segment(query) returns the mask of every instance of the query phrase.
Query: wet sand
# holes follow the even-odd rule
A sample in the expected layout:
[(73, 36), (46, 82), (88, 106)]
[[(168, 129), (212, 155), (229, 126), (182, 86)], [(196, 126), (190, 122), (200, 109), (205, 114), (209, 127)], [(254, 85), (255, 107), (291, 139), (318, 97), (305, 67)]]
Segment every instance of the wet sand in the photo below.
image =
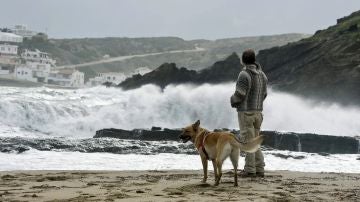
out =
[(265, 178), (239, 178), (239, 186), (234, 188), (232, 171), (225, 171), (220, 186), (213, 186), (214, 177), (212, 171), (209, 176), (208, 183), (201, 183), (202, 171), (171, 171), (30, 171), (0, 172), (0, 201), (157, 201), (249, 201), (360, 201), (360, 174), (322, 173), (307, 173), (283, 171), (268, 172)]

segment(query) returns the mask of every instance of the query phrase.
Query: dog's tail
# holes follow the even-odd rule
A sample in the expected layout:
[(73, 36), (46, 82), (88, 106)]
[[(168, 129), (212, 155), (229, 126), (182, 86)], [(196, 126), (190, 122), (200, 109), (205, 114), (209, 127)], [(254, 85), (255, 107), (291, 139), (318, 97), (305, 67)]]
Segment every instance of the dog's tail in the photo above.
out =
[(243, 151), (250, 153), (253, 153), (257, 151), (260, 147), (262, 142), (263, 142), (264, 138), (263, 134), (252, 139), (249, 142), (245, 143), (241, 142), (236, 138), (235, 137), (236, 141), (240, 144), (240, 150)]

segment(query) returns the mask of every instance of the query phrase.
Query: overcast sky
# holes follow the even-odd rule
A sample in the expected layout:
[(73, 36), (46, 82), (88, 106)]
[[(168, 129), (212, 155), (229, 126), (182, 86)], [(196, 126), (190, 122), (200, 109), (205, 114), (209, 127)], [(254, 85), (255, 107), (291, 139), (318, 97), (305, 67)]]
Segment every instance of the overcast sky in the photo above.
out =
[(0, 11), (0, 27), (11, 27), (15, 24), (23, 24), (34, 30), (45, 32), (52, 38), (107, 37), (105, 36), (128, 37), (175, 36), (190, 39), (211, 39), (246, 36), (279, 34), (286, 33), (313, 33), (317, 30), (326, 28), (336, 23), (336, 19), (348, 15), (353, 12), (360, 9), (360, 0), (0, 0), (1, 4)]

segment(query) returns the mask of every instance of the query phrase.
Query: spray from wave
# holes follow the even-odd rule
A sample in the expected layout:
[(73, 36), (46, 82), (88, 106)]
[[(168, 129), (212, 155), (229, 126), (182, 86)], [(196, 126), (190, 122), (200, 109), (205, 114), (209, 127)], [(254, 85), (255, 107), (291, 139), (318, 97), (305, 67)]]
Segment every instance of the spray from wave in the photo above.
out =
[[(56, 136), (62, 136), (78, 138), (94, 136), (96, 130), (109, 127), (126, 129), (141, 128), (149, 128), (153, 126), (158, 126), (172, 128), (180, 128), (200, 119), (203, 126), (210, 129), (219, 128), (238, 128), (236, 111), (230, 107), (229, 98), (234, 89), (234, 84), (221, 84), (215, 85), (205, 84), (200, 86), (186, 85), (169, 86), (162, 90), (154, 85), (147, 85), (134, 90), (124, 91), (120, 89), (100, 87), (85, 89), (71, 90), (40, 88), (16, 88), (2, 87), (0, 94), (0, 136), (41, 136), (45, 135)], [(360, 108), (345, 108), (335, 104), (328, 105), (311, 102), (295, 96), (270, 90), (264, 105), (264, 118), (263, 129), (269, 130), (301, 132), (347, 136), (359, 135), (360, 131)]]

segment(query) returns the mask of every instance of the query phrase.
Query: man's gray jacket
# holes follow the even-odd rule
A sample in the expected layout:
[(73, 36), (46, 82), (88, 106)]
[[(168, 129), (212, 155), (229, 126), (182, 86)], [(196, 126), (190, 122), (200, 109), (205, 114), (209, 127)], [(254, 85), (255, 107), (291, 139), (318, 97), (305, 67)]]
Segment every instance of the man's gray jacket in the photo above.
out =
[(246, 65), (239, 74), (236, 84), (236, 89), (234, 94), (231, 98), (231, 106), (237, 108), (237, 111), (263, 111), (263, 102), (267, 95), (267, 78), (260, 65), (258, 64), (252, 64), (250, 65)]

